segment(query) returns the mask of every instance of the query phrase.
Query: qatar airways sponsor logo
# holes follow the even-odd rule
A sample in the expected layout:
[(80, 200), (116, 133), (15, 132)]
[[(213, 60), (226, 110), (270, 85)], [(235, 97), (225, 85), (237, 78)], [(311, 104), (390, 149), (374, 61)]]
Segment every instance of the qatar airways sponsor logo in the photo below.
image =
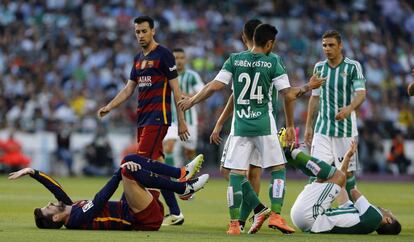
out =
[(151, 76), (140, 76), (138, 79), (138, 86), (141, 87), (148, 87), (152, 86), (152, 83)]

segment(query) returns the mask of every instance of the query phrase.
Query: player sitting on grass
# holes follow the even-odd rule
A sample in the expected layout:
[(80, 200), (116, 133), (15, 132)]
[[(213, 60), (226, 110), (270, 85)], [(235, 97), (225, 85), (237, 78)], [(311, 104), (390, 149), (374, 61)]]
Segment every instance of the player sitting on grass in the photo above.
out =
[[(128, 155), (123, 160), (121, 166), (107, 183), (95, 196), (93, 200), (82, 200), (74, 203), (56, 181), (47, 175), (31, 168), (26, 168), (9, 174), (9, 179), (14, 180), (28, 174), (41, 183), (52, 193), (58, 201), (57, 203), (50, 203), (46, 206), (34, 209), (35, 221), (38, 228), (58, 229), (64, 225), (69, 229), (118, 230), (159, 230), (164, 217), (163, 204), (158, 200), (159, 192), (154, 190), (146, 190), (150, 188), (165, 189), (187, 197), (204, 187), (209, 177), (207, 173), (195, 179), (191, 179), (199, 169), (203, 160), (203, 155), (198, 156), (183, 168), (176, 168), (136, 155)], [(121, 179), (124, 191), (121, 201), (108, 201), (117, 189)], [(183, 180), (183, 182), (175, 182), (158, 175), (167, 176)]]
[[(349, 163), (357, 148), (356, 142), (352, 142), (350, 149), (346, 153), (340, 170), (339, 170), (325, 162), (317, 159), (306, 154), (299, 149), (284, 148), (288, 163), (298, 168), (305, 174), (309, 176), (316, 176), (317, 180), (312, 183), (305, 186), (304, 190), (300, 193), (291, 209), (291, 218), (293, 223), (304, 232), (319, 233), (363, 234), (368, 234), (376, 230), (378, 234), (399, 234), (401, 230), (401, 225), (390, 211), (370, 204), (366, 198), (355, 188), (350, 191), (353, 202), (349, 201), (346, 191), (344, 187), (346, 183), (346, 173)], [(331, 205), (336, 198), (339, 204), (339, 208), (332, 208)], [(283, 129), (279, 134), (281, 139), (283, 139)]]

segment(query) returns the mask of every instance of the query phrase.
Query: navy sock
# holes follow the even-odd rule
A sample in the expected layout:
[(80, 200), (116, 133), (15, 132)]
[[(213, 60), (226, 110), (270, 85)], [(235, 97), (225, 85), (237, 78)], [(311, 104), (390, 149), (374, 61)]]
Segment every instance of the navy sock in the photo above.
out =
[(154, 173), (167, 176), (170, 177), (177, 178), (177, 179), (181, 177), (181, 170), (182, 169), (171, 166), (165, 164), (158, 161), (153, 160), (134, 154), (129, 155), (125, 156), (122, 162), (123, 163), (131, 161), (140, 165), (142, 169), (154, 172)]
[(169, 208), (170, 212), (170, 214), (177, 215), (178, 215), (181, 213), (174, 193), (170, 191), (165, 190), (161, 190), (161, 192), (166, 203)]
[(137, 171), (133, 172), (125, 168), (122, 169), (122, 174), (127, 177), (135, 180), (142, 185), (147, 188), (151, 188), (164, 189), (168, 191), (174, 196), (174, 192), (181, 194), (185, 193), (186, 187), (186, 183), (181, 182), (177, 182), (171, 181), (172, 180), (160, 176), (150, 171), (148, 171), (144, 169), (140, 169)]

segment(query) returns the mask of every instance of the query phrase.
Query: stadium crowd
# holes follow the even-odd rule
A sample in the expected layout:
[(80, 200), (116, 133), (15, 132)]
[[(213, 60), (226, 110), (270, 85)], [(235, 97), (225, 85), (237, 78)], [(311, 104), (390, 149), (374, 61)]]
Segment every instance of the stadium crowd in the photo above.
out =
[[(0, 2), (0, 128), (11, 127), (30, 132), (38, 130), (57, 130), (61, 122), (73, 124), (75, 131), (94, 132), (99, 124), (96, 118), (97, 108), (112, 99), (125, 84), (135, 55), (139, 48), (133, 32), (132, 18), (143, 14), (153, 16), (158, 22), (156, 37), (157, 41), (171, 48), (183, 47), (191, 58), (190, 67), (199, 73), (205, 82), (212, 80), (229, 53), (245, 50), (240, 35), (245, 19), (257, 17), (278, 27), (277, 44), (277, 53), (284, 58), (292, 85), (300, 86), (307, 81), (315, 63), (323, 58), (321, 46), (321, 36), (326, 29), (336, 28), (343, 34), (345, 55), (361, 62), (367, 81), (367, 98), (359, 111), (359, 119), (361, 159), (372, 157), (381, 147), (374, 143), (380, 138), (393, 138), (395, 134), (402, 134), (407, 139), (414, 139), (414, 100), (406, 95), (406, 87), (413, 78), (409, 72), (414, 66), (414, 17), (414, 4), (410, 1), (386, 0), (372, 1), (364, 0), (344, 1), (313, 0), (304, 2), (299, 0), (281, 1), (246, 1), (240, 0), (224, 1), (165, 1), (145, 0), (141, 1), (125, 0), (93, 1), (83, 0), (5, 0)], [(229, 90), (218, 94), (200, 106), (199, 149), (216, 149), (208, 144), (209, 136), (229, 94)], [(128, 104), (115, 111), (102, 122), (111, 130), (128, 133), (134, 125), (136, 101), (131, 99)], [(307, 96), (296, 103), (295, 122), (303, 130), (306, 118)]]

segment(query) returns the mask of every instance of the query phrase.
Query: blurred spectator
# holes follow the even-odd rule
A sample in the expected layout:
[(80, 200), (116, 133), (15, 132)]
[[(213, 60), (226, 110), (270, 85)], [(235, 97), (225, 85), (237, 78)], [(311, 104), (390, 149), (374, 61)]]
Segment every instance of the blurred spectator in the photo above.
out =
[(30, 165), (30, 158), (23, 154), (21, 147), (20, 141), (15, 140), (14, 135), (14, 131), (10, 131), (8, 139), (4, 141), (0, 141), (0, 173), (7, 173), (19, 170)]
[(99, 128), (91, 144), (87, 145), (85, 149), (85, 154), (84, 152), (86, 163), (83, 169), (84, 174), (88, 176), (108, 176), (112, 174), (115, 168), (114, 167), (112, 149), (109, 143), (107, 136), (101, 128)]
[(74, 175), (73, 166), (73, 155), (70, 147), (71, 143), (71, 127), (68, 125), (70, 124), (60, 123), (57, 131), (56, 138), (57, 147), (56, 154), (57, 162), (62, 162), (66, 165), (69, 175), (72, 176)]
[(372, 133), (365, 129), (361, 129), (358, 141), (358, 145), (359, 149), (358, 153), (359, 155), (360, 165), (362, 165), (362, 172), (377, 172), (383, 174), (387, 172), (386, 160), (383, 155), (384, 149), (382, 142), (378, 142), (380, 139), (378, 133)]
[(394, 175), (403, 174), (407, 173), (407, 168), (410, 166), (411, 162), (405, 155), (404, 144), (404, 138), (402, 133), (398, 131), (392, 141), (392, 144), (390, 152), (387, 159), (388, 165), (389, 168)]

